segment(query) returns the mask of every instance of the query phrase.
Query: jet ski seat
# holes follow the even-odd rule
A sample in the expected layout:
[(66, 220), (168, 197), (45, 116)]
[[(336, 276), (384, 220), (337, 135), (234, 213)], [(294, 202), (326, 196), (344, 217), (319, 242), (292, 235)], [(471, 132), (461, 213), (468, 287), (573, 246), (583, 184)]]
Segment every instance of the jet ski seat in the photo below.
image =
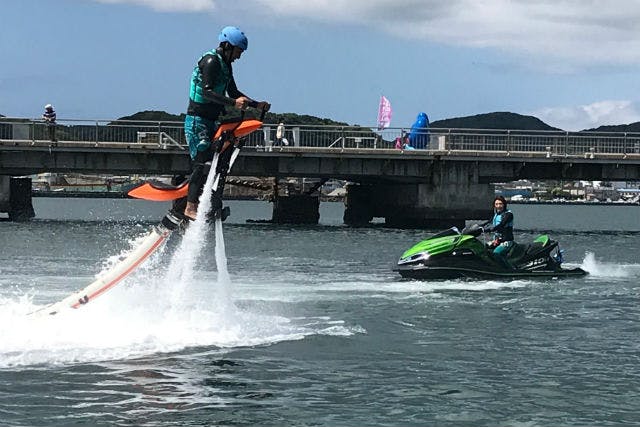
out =
[(510, 262), (517, 260), (521, 258), (525, 255), (526, 255), (527, 251), (528, 250), (530, 245), (524, 245), (514, 242), (514, 244), (510, 249), (507, 254), (507, 260)]

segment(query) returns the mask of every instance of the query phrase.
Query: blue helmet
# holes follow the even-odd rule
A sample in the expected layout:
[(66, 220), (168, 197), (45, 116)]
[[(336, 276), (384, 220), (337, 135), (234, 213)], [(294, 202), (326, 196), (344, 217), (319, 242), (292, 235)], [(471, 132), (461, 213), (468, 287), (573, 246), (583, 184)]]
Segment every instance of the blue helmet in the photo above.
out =
[(248, 40), (244, 33), (240, 29), (236, 27), (231, 26), (227, 26), (222, 29), (220, 33), (218, 38), (220, 42), (228, 42), (233, 46), (241, 48), (244, 51), (246, 51), (248, 47)]

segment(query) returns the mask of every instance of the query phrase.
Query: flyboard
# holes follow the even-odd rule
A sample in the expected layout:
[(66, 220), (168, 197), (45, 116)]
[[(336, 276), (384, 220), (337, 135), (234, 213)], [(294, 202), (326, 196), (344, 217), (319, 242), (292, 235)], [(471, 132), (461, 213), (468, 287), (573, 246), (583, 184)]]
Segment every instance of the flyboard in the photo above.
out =
[[(77, 309), (88, 304), (98, 297), (117, 285), (160, 248), (173, 231), (186, 225), (189, 219), (183, 215), (181, 211), (175, 209), (176, 204), (164, 217), (159, 225), (153, 226), (151, 230), (141, 241), (138, 246), (109, 270), (87, 286), (60, 301), (41, 308), (28, 314), (33, 315), (54, 315), (64, 310)], [(243, 142), (241, 138), (260, 128), (265, 111), (259, 120), (252, 119), (244, 120), (244, 115), (237, 121), (221, 124), (213, 138), (213, 146), (217, 150), (218, 160), (213, 188), (214, 195), (220, 197), (220, 211), (215, 215), (224, 215), (221, 208), (221, 197), (225, 179), (238, 155)], [(154, 183), (147, 182), (129, 191), (128, 195), (135, 198), (157, 201), (166, 201), (186, 198), (188, 190), (188, 182), (177, 186), (161, 185)]]

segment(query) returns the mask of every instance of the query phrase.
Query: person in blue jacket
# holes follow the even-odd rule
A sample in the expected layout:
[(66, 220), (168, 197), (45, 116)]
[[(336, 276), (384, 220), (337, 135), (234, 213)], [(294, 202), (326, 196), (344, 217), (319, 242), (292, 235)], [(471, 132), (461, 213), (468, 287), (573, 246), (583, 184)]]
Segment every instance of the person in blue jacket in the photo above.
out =
[(412, 147), (416, 149), (423, 149), (428, 148), (429, 140), (429, 134), (428, 130), (429, 124), (429, 120), (427, 114), (421, 111), (418, 115), (416, 120), (412, 126), (409, 136), (409, 142)]
[[(206, 52), (201, 56), (193, 70), (190, 87), (189, 102), (184, 126), (192, 163), (192, 170), (184, 215), (192, 219), (196, 218), (199, 197), (206, 180), (205, 163), (212, 160), (215, 147), (211, 147), (211, 141), (219, 125), (218, 117), (225, 112), (225, 106), (234, 107), (240, 110), (245, 110), (248, 106), (268, 111), (271, 105), (266, 101), (256, 102), (237, 89), (233, 74), (232, 63), (242, 55), (248, 49), (248, 40), (244, 33), (236, 27), (228, 26), (222, 29), (218, 37), (219, 44), (217, 48)], [(222, 206), (213, 206), (213, 209), (218, 209)]]
[(481, 226), (485, 232), (494, 232), (494, 240), (488, 246), (492, 249), (495, 259), (505, 267), (509, 269), (513, 268), (507, 260), (508, 253), (514, 244), (513, 226), (514, 220), (514, 216), (512, 212), (507, 209), (507, 204), (506, 199), (502, 196), (496, 196), (493, 203), (494, 211), (494, 217)]

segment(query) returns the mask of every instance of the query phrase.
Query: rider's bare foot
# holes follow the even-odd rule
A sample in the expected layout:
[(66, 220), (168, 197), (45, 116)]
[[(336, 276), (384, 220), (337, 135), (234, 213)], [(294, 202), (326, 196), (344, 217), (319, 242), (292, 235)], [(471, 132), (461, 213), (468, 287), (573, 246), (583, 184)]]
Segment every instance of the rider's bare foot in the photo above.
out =
[(193, 220), (195, 220), (197, 215), (197, 211), (198, 205), (197, 203), (189, 202), (188, 201), (184, 212), (185, 216)]

